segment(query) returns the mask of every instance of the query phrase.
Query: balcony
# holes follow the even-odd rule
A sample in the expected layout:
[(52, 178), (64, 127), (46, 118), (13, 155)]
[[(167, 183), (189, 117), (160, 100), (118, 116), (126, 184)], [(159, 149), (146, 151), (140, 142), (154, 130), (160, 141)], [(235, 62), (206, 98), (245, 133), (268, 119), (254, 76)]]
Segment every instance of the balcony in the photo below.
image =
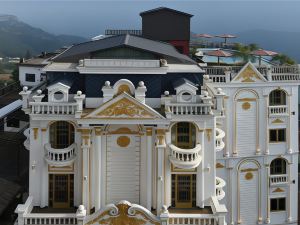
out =
[(69, 165), (74, 162), (74, 161), (76, 157), (76, 144), (74, 143), (68, 147), (63, 149), (56, 149), (52, 148), (50, 144), (48, 143), (49, 144), (45, 144), (45, 160), (46, 160), (48, 164), (55, 166), (65, 166)]
[(201, 154), (201, 145), (199, 144), (197, 144), (195, 148), (191, 149), (183, 149), (179, 148), (172, 144), (169, 145), (170, 149), (170, 153), (169, 158), (172, 164), (177, 167), (183, 169), (192, 169), (197, 167), (200, 163), (202, 159)]
[(166, 113), (169, 113), (175, 115), (207, 115), (211, 113), (211, 109), (212, 105), (211, 103), (205, 103), (207, 104), (201, 103), (168, 103), (166, 106)]
[(288, 183), (288, 175), (286, 174), (281, 174), (279, 175), (270, 175), (270, 185), (286, 184)]
[(218, 128), (216, 128), (216, 151), (218, 152), (223, 150), (225, 146), (225, 142), (224, 144), (223, 139), (225, 136), (225, 132), (222, 130)]
[(23, 133), (26, 138), (26, 140), (24, 142), (24, 147), (28, 150), (30, 150), (30, 128), (26, 128), (28, 129), (25, 129)]
[(289, 115), (288, 110), (288, 106), (286, 105), (278, 105), (276, 106), (268, 106), (268, 110), (269, 116), (287, 116)]
[(216, 177), (216, 196), (218, 201), (219, 199), (219, 201), (223, 199), (225, 197), (225, 193), (223, 189), (226, 185), (226, 182), (222, 179), (218, 177)]
[(32, 106), (31, 109), (31, 114), (40, 114), (45, 115), (43, 114), (52, 115), (74, 115), (76, 112), (78, 103), (66, 103), (46, 102), (30, 102), (29, 105)]

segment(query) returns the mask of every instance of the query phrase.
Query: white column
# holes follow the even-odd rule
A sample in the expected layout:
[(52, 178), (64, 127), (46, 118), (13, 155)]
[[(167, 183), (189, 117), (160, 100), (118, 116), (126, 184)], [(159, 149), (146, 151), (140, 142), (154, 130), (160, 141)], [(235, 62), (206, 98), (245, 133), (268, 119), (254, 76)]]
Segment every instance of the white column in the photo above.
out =
[(287, 136), (288, 146), (287, 153), (290, 154), (292, 153), (291, 142), (291, 135), (292, 133), (291, 126), (292, 128), (291, 123), (291, 95), (288, 95), (288, 121)]
[(199, 130), (200, 136), (199, 140), (200, 139), (202, 155), (202, 160), (200, 164), (197, 168), (196, 187), (196, 205), (201, 208), (204, 208), (204, 191), (205, 193), (204, 186), (204, 173), (203, 175), (204, 167), (204, 162), (203, 164), (204, 158), (204, 147), (205, 149), (204, 142), (204, 130), (201, 130), (200, 132)]
[(265, 127), (266, 131), (266, 135), (265, 144), (266, 145), (265, 148), (265, 154), (268, 155), (269, 155), (269, 124), (268, 126), (269, 120), (268, 110), (269, 102), (269, 96), (267, 95), (263, 96), (265, 97), (265, 107), (266, 111), (265, 116), (266, 125), (265, 123), (266, 129)]
[(229, 138), (230, 134), (229, 136), (229, 125), (228, 127), (229, 122), (229, 118), (227, 114), (228, 110), (229, 110), (228, 101), (227, 102), (228, 97), (224, 97), (224, 102), (225, 108), (224, 106), (225, 110), (224, 108), (225, 114), (224, 112), (225, 116), (225, 130), (226, 134), (225, 138), (226, 142), (225, 147), (225, 152), (224, 157), (229, 157), (230, 153), (229, 152), (229, 148), (228, 144), (230, 143)]
[(90, 212), (90, 189), (89, 191), (90, 185), (90, 138), (90, 129), (82, 129), (81, 131), (82, 137), (81, 135), (82, 141), (82, 172), (83, 170), (82, 179), (82, 203), (85, 207), (87, 211), (88, 215)]
[[(171, 171), (171, 163), (169, 159), (169, 153), (170, 151), (167, 145), (168, 144), (166, 144), (165, 157), (165, 165), (164, 169), (165, 171), (164, 177), (165, 175), (165, 183), (164, 181), (165, 187), (164, 185), (165, 193), (165, 199), (164, 204), (166, 207), (170, 207), (172, 202), (171, 184), (172, 183), (171, 178), (172, 178)], [(166, 143), (170, 143), (171, 143), (171, 131), (167, 131), (165, 136), (166, 138)]]
[(287, 221), (290, 222), (292, 221), (292, 201), (291, 197), (292, 199), (291, 187), (292, 183), (291, 176), (291, 168), (292, 164), (290, 161), (287, 166), (288, 172), (288, 192), (289, 190), (287, 198), (288, 199), (287, 208), (288, 211), (287, 216), (288, 216)]
[(157, 215), (159, 215), (161, 211), (164, 201), (165, 196), (164, 195), (164, 176), (165, 152), (166, 145), (165, 142), (165, 130), (161, 129), (157, 129), (156, 131), (157, 137), (157, 141), (156, 145), (157, 151), (157, 194), (156, 192), (157, 205), (156, 209), (157, 211)]
[(267, 183), (267, 214), (266, 223), (269, 224), (270, 222), (270, 199), (269, 195), (270, 189), (270, 166), (271, 165), (267, 164), (264, 166), (266, 167)]
[(100, 127), (96, 127), (95, 130), (95, 141), (94, 145), (95, 155), (94, 154), (95, 162), (95, 174), (94, 172), (95, 178), (94, 176), (95, 182), (95, 201), (94, 199), (95, 205), (95, 211), (99, 210), (101, 207), (101, 137), (102, 139), (101, 133), (101, 129)]
[(152, 201), (152, 128), (146, 128), (147, 142), (147, 187), (146, 208), (151, 211)]
[[(49, 187), (49, 180), (48, 182), (49, 177), (48, 172), (48, 165), (46, 161), (44, 160), (42, 164), (42, 168), (41, 185), (41, 189), (40, 194), (41, 192), (41, 200), (40, 207), (43, 207), (41, 208), (48, 206), (48, 198), (49, 190), (48, 185)], [(42, 128), (41, 130), (42, 142), (42, 148), (48, 141), (48, 136), (47, 138), (48, 133), (46, 132), (47, 130), (46, 128)], [(43, 147), (41, 151), (44, 152), (44, 148)]]

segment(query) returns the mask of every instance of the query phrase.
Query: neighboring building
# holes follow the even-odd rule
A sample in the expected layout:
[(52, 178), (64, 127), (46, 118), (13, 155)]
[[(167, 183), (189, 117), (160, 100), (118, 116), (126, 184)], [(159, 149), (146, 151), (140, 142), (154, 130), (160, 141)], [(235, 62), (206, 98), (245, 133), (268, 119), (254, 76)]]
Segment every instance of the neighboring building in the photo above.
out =
[[(298, 114), (298, 87), (300, 78), (299, 68), (286, 66), (255, 67), (251, 62), (239, 67), (201, 67), (186, 55), (180, 53), (171, 44), (127, 34), (78, 44), (52, 58), (51, 63), (43, 68), (47, 78), (46, 90), (30, 91), (25, 87), (21, 93), (23, 100), (22, 108), (30, 117), (30, 128), (25, 132), (28, 138), (25, 144), (30, 151), (29, 196), (25, 204), (17, 206), (18, 224), (59, 224), (63, 225), (130, 224), (216, 225), (235, 224), (297, 224), (298, 146), (297, 128)], [(158, 10), (160, 19), (162, 12), (182, 15), (184, 25), (187, 14), (165, 8)], [(170, 41), (178, 38), (170, 36)], [(189, 24), (182, 29), (189, 29)]]

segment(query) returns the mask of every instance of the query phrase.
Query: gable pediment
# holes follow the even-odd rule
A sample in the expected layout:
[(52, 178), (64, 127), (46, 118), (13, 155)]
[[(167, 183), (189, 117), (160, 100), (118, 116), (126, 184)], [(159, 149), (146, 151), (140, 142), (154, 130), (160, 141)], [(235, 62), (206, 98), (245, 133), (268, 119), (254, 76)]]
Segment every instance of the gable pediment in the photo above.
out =
[(121, 94), (116, 97), (105, 103), (84, 117), (85, 118), (89, 118), (110, 119), (164, 119), (164, 117), (147, 105), (140, 102), (126, 93)]
[(232, 83), (250, 83), (265, 82), (267, 81), (264, 77), (256, 68), (251, 62), (248, 62), (239, 72), (234, 78), (232, 81)]

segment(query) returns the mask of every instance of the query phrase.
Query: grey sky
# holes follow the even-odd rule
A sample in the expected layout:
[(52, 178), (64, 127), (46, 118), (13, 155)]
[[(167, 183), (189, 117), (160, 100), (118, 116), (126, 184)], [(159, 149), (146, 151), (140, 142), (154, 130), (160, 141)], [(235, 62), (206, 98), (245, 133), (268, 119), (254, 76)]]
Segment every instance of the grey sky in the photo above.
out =
[(51, 1), (47, 0), (31, 1), (22, 0), (16, 1), (12, 0), (8, 1), (0, 0), (0, 14), (11, 14), (19, 17), (19, 19), (33, 26), (41, 28), (49, 32), (57, 34), (72, 34), (87, 37), (94, 36), (103, 33), (106, 28), (125, 28), (139, 29), (141, 25), (141, 20), (138, 12), (161, 6), (165, 6), (184, 11), (193, 14), (192, 23), (192, 31), (199, 33), (236, 33), (247, 30), (258, 29), (300, 32), (300, 0), (287, 1), (273, 0), (254, 1), (242, 0), (230, 1), (224, 0), (220, 1), (214, 0), (206, 1), (200, 0), (196, 1), (180, 0), (173, 1), (145, 0), (137, 0), (133, 1), (123, 0), (118, 0), (104, 1), (100, 0), (88, 1), (79, 0)]

